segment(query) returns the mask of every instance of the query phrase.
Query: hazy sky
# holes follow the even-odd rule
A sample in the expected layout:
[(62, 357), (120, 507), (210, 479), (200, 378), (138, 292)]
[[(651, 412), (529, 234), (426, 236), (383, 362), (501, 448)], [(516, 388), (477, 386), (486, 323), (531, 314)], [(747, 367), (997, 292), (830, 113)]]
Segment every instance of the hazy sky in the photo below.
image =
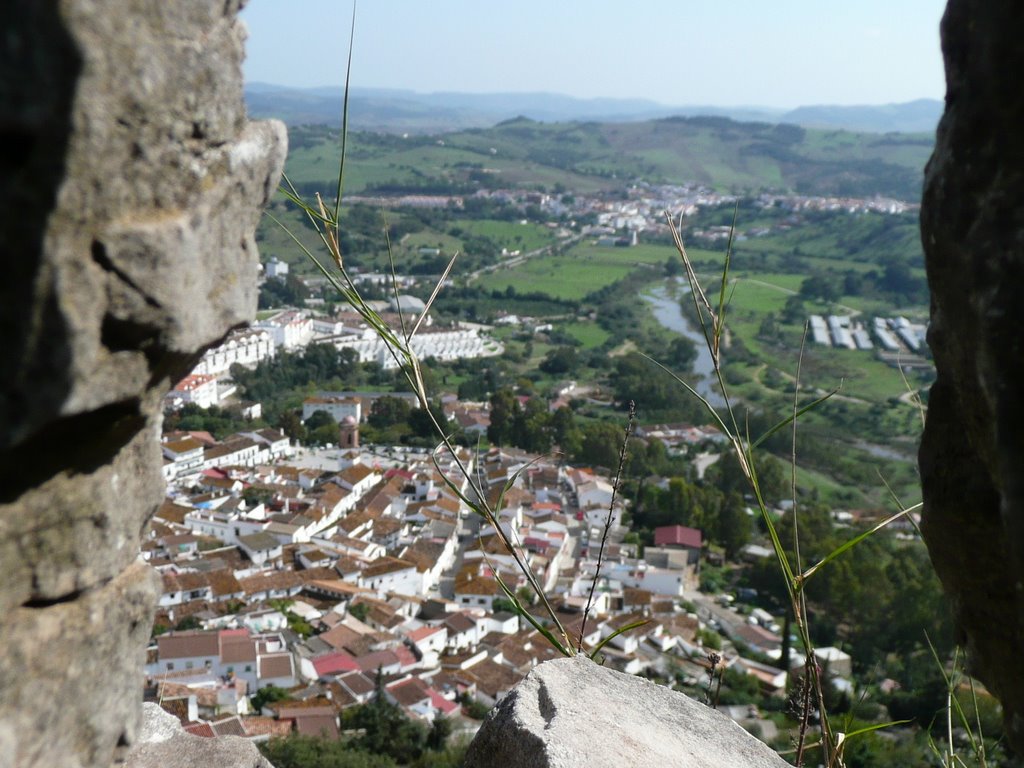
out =
[[(944, 85), (938, 29), (945, 0), (542, 0), (362, 0), (357, 7), (352, 85), (409, 89), (424, 92), (554, 92), (580, 97), (646, 98), (670, 105), (754, 105), (786, 108), (812, 104), (881, 104), (944, 96)], [(250, 31), (246, 79), (292, 86), (339, 85), (343, 82), (352, 0), (251, 0), (242, 15)]]

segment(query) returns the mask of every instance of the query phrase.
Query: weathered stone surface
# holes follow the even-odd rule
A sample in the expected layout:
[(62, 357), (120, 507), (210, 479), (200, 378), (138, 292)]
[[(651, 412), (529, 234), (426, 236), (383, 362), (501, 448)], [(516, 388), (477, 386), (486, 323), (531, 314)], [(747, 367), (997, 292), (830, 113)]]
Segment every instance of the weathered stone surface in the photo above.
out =
[(6, 333), (0, 368), (0, 569), (0, 765), (109, 766), (117, 745), (131, 744), (139, 711), (141, 655), (149, 634), (155, 587), (146, 568), (135, 563), (144, 526), (163, 496), (159, 439), (162, 396), (207, 348), (255, 315), (257, 258), (253, 228), (279, 177), (287, 145), (283, 125), (246, 122), (242, 91), (243, 29), (236, 17), (242, 0), (11, 0), (0, 5), (0, 136), (5, 150), (0, 161), (0, 259), (5, 269), (0, 325)]
[(160, 583), (154, 571), (141, 562), (131, 566), (107, 585), (89, 590), (74, 600), (44, 607), (18, 607), (5, 614), (0, 625), (0, 692), (0, 721), (6, 726), (0, 734), (0, 765), (80, 766), (109, 765), (115, 745), (129, 743), (137, 732), (145, 651)]
[[(276, 183), (285, 150), (284, 128), (276, 124), (245, 125), (240, 70), (242, 34), (235, 18), (238, 2), (163, 3), (157, 0), (5, 4), (4, 30), (13, 30), (17, 52), (32, 61), (15, 63), (0, 73), (16, 95), (7, 132), (25, 144), (0, 195), (0, 221), (13, 232), (4, 263), (15, 263), (10, 300), (0, 310), (14, 344), (0, 371), (11, 385), (0, 407), (0, 450), (35, 448), (32, 440), (58, 419), (67, 419), (108, 406), (130, 407), (140, 389), (180, 377), (199, 353), (249, 317), (254, 309), (256, 256), (251, 237), (260, 206)], [(53, 72), (44, 57), (62, 55)], [(4, 477), (17, 487), (18, 476)]]
[[(161, 459), (155, 423), (135, 416), (119, 426), (115, 419), (106, 429), (141, 429), (109, 462), (87, 471), (57, 473), (22, 495), (14, 504), (0, 505), (0, 558), (5, 574), (0, 586), (0, 617), (19, 605), (60, 600), (110, 579), (132, 563), (138, 554), (140, 536), (147, 518), (162, 496)], [(90, 442), (82, 436), (66, 446), (66, 450), (87, 452), (95, 448), (100, 426)]]
[(580, 768), (661, 768), (782, 768), (789, 764), (725, 716), (683, 695), (640, 678), (604, 668), (582, 656), (545, 662), (536, 668), (494, 708), (469, 748), (465, 768)]
[(183, 731), (178, 720), (155, 704), (145, 703), (143, 713), (143, 727), (137, 743), (129, 752), (124, 764), (126, 768), (273, 768), (253, 743), (244, 738), (229, 736), (214, 738), (204, 738), (192, 735)]
[(1012, 0), (950, 0), (941, 28), (947, 80), (946, 109), (938, 130), (936, 149), (927, 169), (921, 219), (923, 243), (932, 298), (929, 340), (939, 374), (930, 394), (928, 416), (920, 453), (924, 502), (922, 529), (931, 557), (951, 603), (972, 671), (1003, 701), (1011, 744), (1024, 751), (1024, 572), (1024, 301), (1024, 133), (1024, 94), (1019, 81), (1024, 68), (1024, 7)]

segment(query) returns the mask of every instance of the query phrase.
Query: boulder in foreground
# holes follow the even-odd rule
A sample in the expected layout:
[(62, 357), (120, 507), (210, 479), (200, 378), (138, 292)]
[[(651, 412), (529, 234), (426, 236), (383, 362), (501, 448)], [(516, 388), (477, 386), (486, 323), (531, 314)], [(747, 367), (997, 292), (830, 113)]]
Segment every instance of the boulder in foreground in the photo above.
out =
[(465, 768), (576, 768), (660, 768), (783, 768), (789, 764), (727, 717), (681, 693), (657, 685), (642, 678), (607, 669), (582, 656), (545, 662), (535, 669), (494, 708), (470, 746)]

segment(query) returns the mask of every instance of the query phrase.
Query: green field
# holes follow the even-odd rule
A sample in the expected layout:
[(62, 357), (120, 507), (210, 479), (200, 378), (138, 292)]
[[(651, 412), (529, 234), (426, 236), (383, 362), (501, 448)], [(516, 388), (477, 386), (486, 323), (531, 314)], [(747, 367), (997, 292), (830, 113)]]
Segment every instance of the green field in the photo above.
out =
[[(519, 357), (507, 372), (512, 381), (529, 379), (535, 391), (546, 391), (556, 380), (537, 369), (549, 350), (577, 342), (584, 364), (573, 378), (607, 388), (613, 367), (591, 350), (667, 350), (672, 338), (643, 307), (638, 294), (680, 265), (672, 246), (650, 241), (626, 248), (598, 246), (594, 237), (564, 246), (539, 214), (525, 225), (517, 218), (526, 211), (482, 205), (473, 190), (509, 186), (577, 196), (600, 189), (621, 189), (625, 179), (701, 182), (718, 189), (800, 190), (807, 194), (865, 191), (913, 199), (930, 142), (918, 137), (892, 137), (742, 124), (713, 119), (670, 120), (631, 124), (544, 124), (515, 119), (489, 130), (471, 130), (439, 137), (352, 135), (345, 188), (347, 193), (463, 195), (466, 208), (380, 212), (368, 206), (343, 206), (347, 257), (360, 268), (381, 268), (386, 262), (384, 226), (390, 227), (397, 268), (412, 274), (435, 274), (438, 257), (419, 250), (440, 248), (442, 259), (458, 251), (466, 254), (453, 277), (452, 293), (440, 297), (437, 315), (489, 323), (503, 311), (547, 320), (555, 327), (549, 335), (503, 327), (498, 333)], [(884, 464), (858, 446), (858, 441), (899, 447), (901, 456), (910, 455), (921, 424), (913, 406), (898, 400), (908, 389), (900, 373), (867, 352), (800, 346), (806, 313), (922, 314), (923, 307), (898, 308), (901, 297), (920, 294), (880, 290), (887, 266), (898, 265), (912, 278), (920, 281), (922, 263), (916, 216), (813, 211), (796, 214), (783, 206), (763, 205), (751, 196), (740, 199), (726, 312), (725, 376), (740, 407), (782, 417), (791, 410), (796, 370), (805, 402), (842, 384), (839, 395), (800, 421), (806, 454), (800, 455), (800, 485), (846, 503), (882, 504), (885, 500), (877, 474), (881, 468), (907, 499), (916, 493), (912, 462), (899, 458)], [(684, 221), (684, 242), (711, 300), (716, 302), (726, 243), (711, 240), (707, 228), (732, 222), (732, 206), (704, 209)], [(292, 151), (287, 166), (304, 194), (334, 188), (333, 146), (312, 132)], [(262, 251), (290, 261), (300, 273), (313, 269), (286, 233), (265, 222), (258, 234)], [(321, 254), (322, 246), (297, 213), (273, 207), (307, 246)], [(466, 282), (463, 276), (508, 260), (500, 250), (530, 252), (549, 250)], [(830, 294), (815, 292), (812, 276), (833, 286)], [(791, 299), (802, 291), (815, 296), (794, 309)], [(914, 375), (909, 385), (917, 389), (927, 381)]]
[(675, 249), (668, 246), (644, 245), (628, 248), (598, 246), (589, 242), (576, 245), (563, 254), (551, 254), (529, 259), (511, 271), (503, 270), (491, 273), (480, 279), (480, 286), (487, 290), (503, 290), (510, 286), (520, 293), (540, 291), (558, 298), (577, 300), (622, 278), (638, 268), (652, 269), (652, 279), (667, 259), (679, 259)]
[(788, 275), (758, 274), (754, 273), (748, 276), (736, 276), (730, 283), (731, 306), (741, 307), (744, 311), (765, 314), (769, 312), (781, 312), (787, 299), (799, 290), (803, 277), (799, 275)]
[[(922, 134), (885, 135), (735, 122), (724, 118), (692, 117), (625, 123), (541, 123), (521, 118), (500, 123), (492, 128), (460, 131), (437, 137), (350, 133), (345, 188), (350, 193), (366, 192), (382, 185), (420, 186), (438, 182), (465, 183), (485, 173), (497, 186), (560, 186), (582, 193), (617, 187), (624, 180), (639, 178), (652, 182), (700, 182), (721, 190), (760, 189), (818, 194), (883, 195), (914, 201), (920, 197), (920, 173), (932, 149), (932, 137)], [(337, 177), (338, 135), (307, 127), (288, 158), (288, 173), (296, 180), (313, 181), (330, 186)]]
[(560, 324), (560, 329), (579, 341), (583, 349), (588, 349), (600, 346), (611, 337), (610, 333), (594, 323), (590, 322), (569, 322)]
[(457, 222), (456, 228), (466, 233), (488, 238), (496, 244), (509, 250), (531, 251), (554, 243), (555, 239), (552, 228), (539, 224), (489, 220), (469, 220)]

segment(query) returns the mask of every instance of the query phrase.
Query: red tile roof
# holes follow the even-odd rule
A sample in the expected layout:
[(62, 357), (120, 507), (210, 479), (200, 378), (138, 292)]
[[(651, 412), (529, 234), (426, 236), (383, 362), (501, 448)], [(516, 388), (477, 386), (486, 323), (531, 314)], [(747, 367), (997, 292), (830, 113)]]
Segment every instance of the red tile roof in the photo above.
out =
[(290, 653), (283, 653), (271, 655), (261, 655), (258, 659), (257, 675), (259, 679), (290, 677), (294, 676), (294, 667), (292, 657)]
[(359, 669), (359, 666), (354, 660), (352, 656), (346, 653), (340, 651), (315, 658), (312, 662), (318, 677), (324, 677), (340, 673)]
[(209, 723), (201, 722), (199, 723), (194, 723), (184, 726), (185, 731), (193, 735), (208, 738), (213, 738), (217, 735), (214, 731), (212, 726)]
[(656, 527), (654, 533), (655, 546), (677, 546), (692, 549), (700, 549), (702, 545), (702, 538), (700, 530), (680, 525)]
[(217, 632), (184, 631), (182, 632), (170, 632), (157, 638), (157, 643), (161, 660), (181, 658), (207, 657), (218, 657), (220, 650)]
[(329, 714), (303, 714), (295, 718), (296, 730), (300, 735), (334, 739), (338, 738), (339, 732), (336, 717), (332, 710)]

